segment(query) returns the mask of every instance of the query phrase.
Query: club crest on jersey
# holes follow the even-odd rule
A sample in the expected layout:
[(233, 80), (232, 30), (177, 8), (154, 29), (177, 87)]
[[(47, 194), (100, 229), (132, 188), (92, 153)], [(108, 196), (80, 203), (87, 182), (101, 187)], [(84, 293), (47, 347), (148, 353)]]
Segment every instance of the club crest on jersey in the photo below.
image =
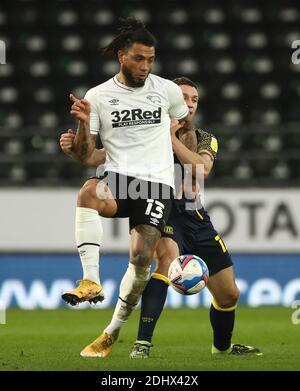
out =
[(146, 98), (153, 103), (157, 105), (160, 104), (161, 104), (161, 98), (159, 96), (155, 95), (148, 95)]
[(157, 124), (161, 122), (161, 112), (162, 110), (160, 106), (157, 110), (150, 111), (150, 110), (135, 109), (127, 110), (115, 111), (111, 112), (112, 120), (112, 127), (114, 128), (118, 127), (137, 126), (142, 125)]
[(110, 105), (118, 105), (119, 103), (119, 99), (114, 98), (109, 101)]
[(211, 147), (214, 152), (217, 152), (218, 150), (218, 143), (216, 138), (214, 137), (212, 137), (211, 140)]

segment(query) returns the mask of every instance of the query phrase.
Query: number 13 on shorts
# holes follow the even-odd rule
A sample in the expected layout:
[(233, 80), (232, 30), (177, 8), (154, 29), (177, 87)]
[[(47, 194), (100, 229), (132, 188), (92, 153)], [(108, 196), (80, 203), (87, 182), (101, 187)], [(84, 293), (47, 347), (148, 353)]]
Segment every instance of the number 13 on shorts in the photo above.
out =
[(151, 199), (147, 199), (147, 203), (148, 203), (145, 213), (145, 215), (149, 215), (158, 219), (161, 219), (163, 216), (163, 210), (165, 207), (165, 205), (159, 201), (157, 200)]

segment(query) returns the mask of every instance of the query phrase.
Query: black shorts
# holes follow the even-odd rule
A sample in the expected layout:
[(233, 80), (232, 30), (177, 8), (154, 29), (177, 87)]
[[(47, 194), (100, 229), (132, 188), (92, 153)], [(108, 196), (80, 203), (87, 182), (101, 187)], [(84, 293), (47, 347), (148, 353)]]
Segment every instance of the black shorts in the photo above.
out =
[(129, 222), (130, 230), (136, 226), (142, 224), (153, 226), (163, 233), (166, 222), (169, 217), (172, 205), (173, 197), (173, 189), (169, 186), (161, 183), (149, 182), (132, 177), (109, 171), (98, 177), (93, 177), (107, 184), (117, 204), (117, 213), (112, 217), (118, 217), (122, 218), (129, 217)]
[(173, 206), (162, 237), (169, 237), (176, 241), (179, 248), (180, 254), (193, 254), (198, 256), (204, 260), (208, 266), (210, 277), (221, 270), (233, 265), (231, 257), (223, 241), (215, 230), (207, 213), (203, 208), (199, 211), (193, 210), (184, 210), (184, 206), (180, 210), (175, 206)]

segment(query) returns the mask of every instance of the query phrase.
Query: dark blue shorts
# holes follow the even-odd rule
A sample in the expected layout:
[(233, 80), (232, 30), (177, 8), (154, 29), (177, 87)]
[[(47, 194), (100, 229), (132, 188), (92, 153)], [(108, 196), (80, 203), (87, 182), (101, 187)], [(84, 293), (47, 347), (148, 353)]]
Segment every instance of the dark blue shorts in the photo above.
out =
[(193, 254), (198, 256), (204, 260), (208, 266), (210, 277), (221, 270), (233, 265), (231, 257), (223, 241), (215, 230), (207, 213), (203, 208), (199, 210), (185, 210), (183, 206), (180, 208), (173, 204), (170, 216), (166, 224), (162, 237), (168, 237), (173, 239), (178, 245), (180, 254)]

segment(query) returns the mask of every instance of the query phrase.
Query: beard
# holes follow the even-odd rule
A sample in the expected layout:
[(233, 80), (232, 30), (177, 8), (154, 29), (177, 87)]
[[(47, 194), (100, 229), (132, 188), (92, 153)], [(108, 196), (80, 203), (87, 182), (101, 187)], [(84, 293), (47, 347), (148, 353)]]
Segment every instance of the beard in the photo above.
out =
[(130, 87), (140, 87), (144, 86), (145, 82), (147, 78), (144, 80), (136, 80), (133, 76), (130, 70), (124, 65), (123, 64), (122, 71)]

